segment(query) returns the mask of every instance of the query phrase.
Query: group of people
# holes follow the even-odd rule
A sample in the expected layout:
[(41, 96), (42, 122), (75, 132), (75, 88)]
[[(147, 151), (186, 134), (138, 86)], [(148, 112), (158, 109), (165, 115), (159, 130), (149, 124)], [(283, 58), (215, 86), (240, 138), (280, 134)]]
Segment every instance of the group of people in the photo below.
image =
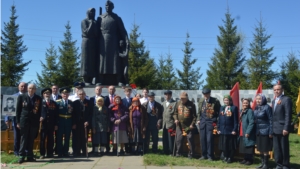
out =
[[(143, 88), (143, 97), (137, 96), (132, 98), (131, 88), (124, 88), (125, 97), (122, 98), (116, 94), (115, 86), (108, 86), (109, 96), (102, 96), (102, 86), (95, 86), (95, 96), (88, 97), (83, 89), (85, 84), (80, 81), (74, 84), (76, 94), (69, 96), (70, 88), (64, 87), (59, 89), (57, 85), (42, 90), (41, 97), (35, 93), (36, 89), (35, 84), (27, 84), (22, 82), (19, 86), (16, 113), (16, 117), (6, 117), (6, 122), (12, 120), (14, 128), (15, 138), (14, 153), (19, 156), (19, 163), (23, 162), (27, 155), (27, 161), (36, 161), (33, 157), (33, 142), (40, 132), (40, 158), (51, 158), (55, 152), (60, 157), (68, 157), (70, 139), (72, 135), (73, 156), (84, 156), (90, 153), (97, 156), (111, 153), (110, 143), (113, 147), (111, 151), (117, 155), (130, 154), (140, 154), (149, 153), (150, 135), (152, 142), (152, 153), (158, 153), (158, 131), (162, 129), (163, 153), (180, 157), (183, 153), (183, 140), (185, 135), (189, 146), (188, 158), (194, 158), (195, 152), (194, 135), (198, 132), (200, 137), (201, 151), (201, 160), (215, 160), (214, 142), (215, 136), (219, 134), (219, 149), (222, 153), (221, 158), (224, 162), (232, 163), (235, 151), (238, 147), (240, 152), (244, 154), (244, 158), (241, 164), (249, 165), (253, 164), (253, 156), (255, 144), (261, 155), (261, 164), (258, 168), (268, 169), (269, 152), (273, 149), (278, 169), (283, 168), (289, 168), (289, 127), (291, 120), (292, 106), (291, 99), (283, 94), (283, 89), (281, 85), (277, 84), (273, 86), (275, 97), (270, 107), (267, 103), (266, 97), (262, 94), (255, 95), (256, 105), (255, 110), (250, 109), (250, 99), (242, 99), (242, 108), (239, 112), (237, 105), (233, 105), (232, 98), (226, 94), (223, 99), (224, 104), (222, 107), (219, 100), (211, 96), (211, 89), (202, 89), (203, 96), (198, 103), (198, 111), (186, 92), (182, 92), (177, 102), (172, 97), (172, 91), (168, 90), (164, 92), (165, 100), (162, 104), (155, 101), (155, 93)], [(88, 132), (91, 130), (92, 152), (87, 152)], [(47, 138), (47, 147), (44, 146)]]

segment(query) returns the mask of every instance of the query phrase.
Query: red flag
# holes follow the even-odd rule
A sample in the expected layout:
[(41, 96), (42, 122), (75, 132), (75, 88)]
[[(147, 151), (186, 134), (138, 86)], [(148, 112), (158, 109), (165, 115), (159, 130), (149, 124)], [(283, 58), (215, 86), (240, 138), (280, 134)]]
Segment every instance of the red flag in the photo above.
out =
[(237, 106), (238, 108), (238, 110), (240, 110), (239, 107), (239, 101), (240, 103), (239, 94), (239, 82), (237, 82), (234, 86), (230, 92), (230, 96), (232, 97), (233, 105)]
[[(255, 96), (260, 93), (262, 93), (262, 83), (261, 81), (256, 92)], [(251, 107), (253, 110), (255, 109), (256, 105), (256, 97), (254, 97)]]

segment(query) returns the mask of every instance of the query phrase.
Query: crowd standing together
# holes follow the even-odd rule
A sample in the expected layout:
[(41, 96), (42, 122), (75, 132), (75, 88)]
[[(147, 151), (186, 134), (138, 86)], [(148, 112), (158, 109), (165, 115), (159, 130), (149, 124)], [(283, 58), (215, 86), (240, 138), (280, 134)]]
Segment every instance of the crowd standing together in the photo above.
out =
[[(40, 96), (36, 94), (36, 84), (28, 84), (21, 82), (19, 88), (16, 112), (16, 117), (5, 117), (6, 123), (12, 121), (14, 132), (14, 154), (19, 157), (19, 163), (24, 162), (25, 158), (29, 161), (35, 161), (33, 151), (34, 140), (40, 132), (40, 158), (52, 158), (55, 153), (60, 157), (70, 157), (69, 148), (70, 139), (72, 138), (72, 156), (86, 156), (90, 155), (99, 156), (111, 154), (120, 155), (128, 154), (135, 155), (142, 155), (150, 152), (150, 136), (152, 141), (152, 153), (158, 153), (158, 133), (161, 128), (163, 132), (163, 154), (179, 157), (183, 155), (183, 140), (186, 135), (189, 149), (188, 158), (195, 158), (195, 149), (194, 136), (198, 132), (200, 137), (201, 151), (201, 160), (215, 160), (214, 147), (215, 134), (219, 134), (219, 143), (218, 147), (221, 152), (221, 160), (227, 163), (232, 163), (235, 151), (239, 146), (239, 152), (244, 154), (244, 159), (240, 163), (246, 165), (252, 165), (255, 144), (260, 153), (261, 163), (257, 168), (268, 169), (269, 153), (273, 148), (277, 169), (288, 169), (290, 165), (289, 160), (289, 127), (291, 122), (292, 104), (291, 99), (283, 94), (283, 87), (277, 83), (273, 88), (275, 97), (270, 107), (267, 103), (266, 97), (261, 93), (256, 96), (256, 105), (254, 112), (250, 107), (250, 99), (242, 99), (242, 109), (238, 110), (237, 106), (233, 105), (232, 98), (228, 95), (224, 95), (222, 107), (219, 100), (211, 96), (211, 89), (202, 89), (203, 97), (198, 102), (198, 112), (194, 103), (190, 101), (187, 92), (182, 92), (178, 101), (172, 100), (172, 92), (168, 90), (164, 92), (165, 100), (162, 104), (155, 101), (155, 93), (143, 88), (143, 98), (139, 93), (132, 99), (131, 94), (131, 88), (124, 88), (126, 97), (122, 98), (116, 94), (115, 86), (108, 86), (109, 96), (102, 96), (102, 86), (95, 86), (95, 96), (91, 97), (86, 96), (84, 89), (84, 83), (76, 82), (74, 86), (76, 90), (74, 95), (69, 96), (70, 88), (64, 87), (59, 89), (57, 85), (43, 89)], [(88, 152), (87, 146), (89, 131), (91, 131), (92, 152)], [(110, 146), (112, 143), (112, 152)]]

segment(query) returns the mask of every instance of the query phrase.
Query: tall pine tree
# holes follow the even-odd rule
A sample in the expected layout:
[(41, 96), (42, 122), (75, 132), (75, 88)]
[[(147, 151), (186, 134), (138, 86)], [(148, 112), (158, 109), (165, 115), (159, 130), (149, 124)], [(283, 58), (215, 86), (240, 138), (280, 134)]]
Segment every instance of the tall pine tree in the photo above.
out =
[(258, 24), (255, 28), (255, 32), (253, 35), (254, 39), (253, 40), (250, 44), (250, 49), (249, 49), (251, 56), (251, 58), (247, 61), (248, 63), (248, 69), (250, 74), (249, 77), (249, 84), (250, 89), (256, 89), (260, 82), (262, 82), (264, 87), (267, 88), (272, 88), (272, 82), (277, 74), (271, 68), (273, 64), (276, 60), (276, 57), (272, 57), (273, 46), (268, 48), (267, 45), (268, 41), (271, 36), (266, 33), (266, 29), (263, 23), (262, 19), (261, 18), (259, 22), (258, 20)]
[(243, 71), (244, 67), (245, 56), (243, 54), (243, 49), (240, 43), (241, 38), (237, 33), (237, 26), (234, 26), (234, 20), (228, 10), (225, 15), (224, 26), (219, 26), (220, 34), (217, 38), (218, 43), (220, 47), (216, 48), (212, 58), (211, 57), (212, 63), (208, 63), (209, 67), (207, 71), (207, 76), (206, 80), (208, 84), (205, 86), (215, 90), (219, 90), (226, 89), (228, 90), (232, 88), (236, 82), (241, 82), (239, 83), (245, 82), (244, 78), (246, 77)]
[(17, 20), (18, 16), (16, 16), (16, 6), (12, 5), (10, 10), (11, 12), (10, 21), (7, 23), (4, 22), (4, 30), (0, 31), (2, 32), (1, 41), (1, 85), (4, 86), (17, 86), (18, 84), (21, 80), (24, 74), (28, 69), (29, 68), (25, 68), (31, 63), (31, 60), (27, 62), (23, 62), (23, 53), (27, 51), (27, 49), (26, 45), (23, 45), (23, 35), (18, 35), (19, 27), (19, 26), (16, 22), (16, 18)]
[(157, 75), (158, 81), (158, 85), (159, 85), (157, 89), (164, 89), (173, 90), (177, 89), (177, 80), (176, 75), (174, 71), (173, 65), (173, 61), (171, 57), (172, 56), (169, 52), (165, 58), (163, 55), (160, 56), (158, 68)]
[(141, 33), (138, 32), (139, 26), (135, 24), (134, 24), (130, 34), (130, 38), (129, 40), (130, 44), (129, 59), (129, 65), (130, 65), (128, 70), (129, 72), (129, 79), (131, 84), (136, 84), (137, 88), (142, 88), (147, 87), (152, 89), (156, 89), (158, 85), (157, 84), (156, 71), (157, 71), (155, 63), (153, 59), (149, 57), (150, 52), (149, 51), (145, 49), (144, 40), (139, 40)]
[(79, 77), (79, 59), (80, 55), (78, 53), (79, 48), (75, 46), (77, 41), (72, 39), (71, 28), (69, 21), (65, 26), (66, 30), (64, 34), (64, 38), (66, 38), (62, 41), (60, 41), (59, 54), (59, 68), (58, 73), (59, 75), (57, 84), (60, 86), (67, 86), (71, 87), (74, 83)]
[(46, 63), (43, 63), (41, 60), (41, 64), (43, 69), (40, 75), (38, 72), (37, 75), (38, 81), (36, 81), (36, 82), (38, 86), (43, 88), (52, 86), (52, 85), (57, 83), (59, 75), (58, 68), (59, 68), (57, 62), (58, 57), (57, 52), (53, 43), (51, 41), (50, 46), (46, 51), (45, 58)]
[(201, 82), (200, 80), (202, 76), (202, 73), (200, 73), (200, 67), (197, 67), (196, 70), (191, 67), (197, 62), (197, 59), (192, 59), (192, 53), (194, 50), (195, 49), (191, 47), (192, 43), (192, 42), (189, 41), (189, 33), (187, 33), (186, 36), (186, 42), (184, 42), (184, 44), (185, 48), (182, 51), (184, 52), (184, 56), (182, 61), (180, 61), (183, 67), (182, 71), (178, 69), (177, 69), (179, 85), (179, 89), (184, 90), (199, 90), (203, 83), (203, 79)]

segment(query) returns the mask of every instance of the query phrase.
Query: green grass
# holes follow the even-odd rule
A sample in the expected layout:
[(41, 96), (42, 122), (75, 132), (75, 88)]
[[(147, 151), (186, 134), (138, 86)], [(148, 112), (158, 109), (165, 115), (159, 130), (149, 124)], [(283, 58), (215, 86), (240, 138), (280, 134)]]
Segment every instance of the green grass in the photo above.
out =
[(1, 163), (7, 163), (5, 164), (14, 163), (18, 162), (18, 157), (14, 156), (14, 154), (8, 154), (4, 152), (1, 152)]
[[(146, 165), (163, 166), (195, 166), (210, 167), (227, 168), (225, 167), (234, 168), (254, 168), (258, 165), (260, 161), (258, 156), (255, 156), (255, 160), (253, 165), (249, 166), (242, 165), (237, 162), (240, 160), (235, 160), (235, 162), (231, 164), (227, 164), (222, 162), (221, 160), (211, 161), (206, 161), (208, 160), (201, 161), (196, 158), (192, 159), (191, 160), (186, 157), (180, 157), (178, 158), (162, 154), (162, 148), (163, 147), (159, 146), (159, 153), (157, 154), (151, 154), (151, 153), (144, 155), (144, 164)], [(300, 136), (299, 136), (295, 134), (290, 134), (290, 156), (291, 167), (294, 168), (300, 168), (300, 163), (299, 165), (300, 158), (299, 153), (300, 155)], [(274, 169), (276, 165), (274, 161), (274, 160), (270, 160), (270, 167), (274, 167)]]

